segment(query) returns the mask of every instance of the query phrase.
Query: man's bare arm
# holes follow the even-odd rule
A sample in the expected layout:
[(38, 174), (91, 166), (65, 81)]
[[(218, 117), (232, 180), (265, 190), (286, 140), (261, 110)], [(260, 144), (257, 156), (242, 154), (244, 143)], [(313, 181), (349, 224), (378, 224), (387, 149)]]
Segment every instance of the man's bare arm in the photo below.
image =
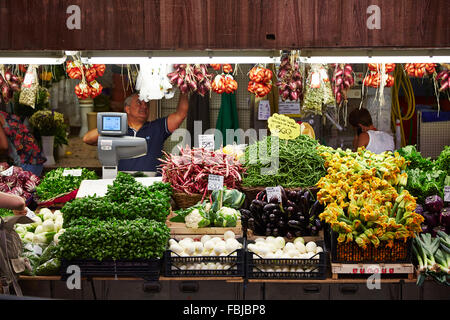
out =
[(98, 129), (96, 128), (89, 131), (85, 134), (83, 138), (83, 142), (90, 145), (97, 145), (98, 141), (99, 134), (98, 133)]

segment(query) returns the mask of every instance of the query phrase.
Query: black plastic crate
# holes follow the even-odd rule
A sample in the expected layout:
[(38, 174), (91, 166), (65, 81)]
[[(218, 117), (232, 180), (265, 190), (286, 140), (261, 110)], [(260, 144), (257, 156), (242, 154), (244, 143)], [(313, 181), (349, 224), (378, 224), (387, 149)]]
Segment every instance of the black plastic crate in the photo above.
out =
[[(245, 243), (243, 238), (237, 240), (243, 244), (243, 249), (238, 249), (226, 256), (195, 256), (183, 257), (170, 250), (166, 250), (164, 254), (164, 276), (169, 277), (245, 277)], [(215, 269), (195, 269), (189, 270), (180, 268), (181, 265), (193, 264), (195, 263), (218, 263), (230, 265), (228, 269), (223, 269), (219, 270)]]
[(406, 241), (402, 240), (394, 240), (393, 247), (386, 247), (387, 242), (382, 241), (378, 247), (370, 245), (366, 249), (362, 249), (356, 242), (342, 243), (337, 242), (338, 233), (332, 232), (330, 237), (331, 239), (331, 262), (336, 263), (411, 263), (412, 259), (412, 240), (411, 238)]
[(142, 278), (148, 280), (158, 280), (161, 272), (162, 263), (160, 259), (130, 260), (105, 260), (101, 261), (95, 260), (67, 260), (63, 259), (61, 262), (61, 272), (62, 280), (66, 279), (72, 274), (67, 274), (67, 268), (71, 265), (75, 265), (79, 267), (81, 272), (81, 277), (99, 277), (103, 276), (110, 277), (131, 277)]
[[(309, 259), (293, 258), (283, 258), (279, 259), (271, 258), (263, 258), (252, 252), (246, 251), (246, 276), (250, 279), (315, 279), (319, 280), (326, 279), (327, 271), (327, 261), (328, 253), (323, 241), (315, 241), (317, 245), (323, 247), (323, 252), (317, 253), (314, 257)], [(263, 271), (262, 269), (270, 266), (281, 267), (308, 267), (311, 271), (299, 272), (291, 272), (275, 271), (271, 272)], [(318, 259), (313, 258), (318, 256)]]

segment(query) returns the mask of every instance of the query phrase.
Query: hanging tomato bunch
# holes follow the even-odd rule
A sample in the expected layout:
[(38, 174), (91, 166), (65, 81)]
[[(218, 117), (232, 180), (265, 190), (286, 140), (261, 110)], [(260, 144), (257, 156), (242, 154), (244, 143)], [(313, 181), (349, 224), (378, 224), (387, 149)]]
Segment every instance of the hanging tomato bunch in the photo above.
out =
[(382, 83), (383, 78), (387, 79), (384, 85), (386, 87), (392, 87), (394, 83), (394, 77), (390, 73), (394, 71), (396, 65), (393, 63), (388, 63), (384, 64), (384, 71), (384, 75), (381, 74), (383, 67), (381, 64), (369, 63), (368, 67), (371, 72), (365, 77), (363, 81), (365, 86), (369, 86), (375, 88), (379, 88)]
[(248, 91), (254, 94), (258, 97), (263, 97), (267, 95), (272, 89), (272, 84), (271, 80), (273, 76), (273, 72), (269, 69), (264, 68), (259, 66), (252, 68), (249, 73), (250, 80), (248, 86)]
[(408, 63), (406, 64), (405, 64), (404, 68), (408, 76), (412, 77), (421, 78), (428, 74), (432, 74), (435, 72), (436, 64), (432, 63)]
[(94, 98), (101, 94), (103, 89), (102, 85), (95, 80), (97, 78), (103, 76), (106, 68), (107, 67), (103, 64), (84, 65), (79, 61), (68, 61), (66, 64), (66, 71), (70, 79), (79, 79), (83, 80), (75, 87), (75, 93), (79, 99)]
[(232, 68), (231, 64), (210, 64), (211, 67), (216, 71), (220, 71), (222, 68), (223, 73), (231, 73), (233, 72), (233, 68)]
[(339, 104), (343, 101), (347, 100), (347, 92), (354, 84), (353, 70), (350, 64), (332, 64), (332, 67), (334, 67), (334, 71), (332, 79), (332, 87), (334, 95), (336, 99), (336, 103)]
[(232, 93), (236, 91), (238, 86), (237, 81), (233, 79), (232, 75), (228, 74), (226, 75), (217, 75), (211, 85), (212, 90), (217, 93), (219, 94), (226, 93)]

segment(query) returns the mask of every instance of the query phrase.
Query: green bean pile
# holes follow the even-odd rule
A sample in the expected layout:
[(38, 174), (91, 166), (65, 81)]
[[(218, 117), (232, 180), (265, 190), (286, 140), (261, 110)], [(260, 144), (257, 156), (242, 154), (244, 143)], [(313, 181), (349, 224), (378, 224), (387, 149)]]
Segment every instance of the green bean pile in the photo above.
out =
[[(279, 148), (278, 155), (279, 159), (278, 170), (271, 170), (265, 174), (261, 173), (261, 169), (271, 167), (271, 163), (276, 157), (276, 150), (272, 158), (272, 136), (268, 136), (261, 140), (247, 147), (245, 153), (245, 160), (244, 164), (246, 171), (242, 185), (246, 187), (267, 187), (280, 185), (285, 188), (310, 187), (314, 186), (321, 178), (326, 175), (326, 170), (324, 166), (324, 160), (317, 150), (318, 142), (306, 135), (301, 135), (293, 140), (285, 140), (279, 139)], [(257, 153), (257, 159), (254, 158)]]

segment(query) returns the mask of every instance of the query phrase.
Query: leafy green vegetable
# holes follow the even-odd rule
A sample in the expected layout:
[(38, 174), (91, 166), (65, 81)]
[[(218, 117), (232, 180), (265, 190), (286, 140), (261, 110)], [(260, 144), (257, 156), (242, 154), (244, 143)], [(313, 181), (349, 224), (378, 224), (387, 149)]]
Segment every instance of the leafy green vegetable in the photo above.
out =
[(138, 259), (161, 258), (163, 254), (168, 240), (170, 236), (170, 230), (165, 223), (147, 219), (126, 220), (110, 219), (107, 222), (99, 219), (90, 219), (83, 217), (71, 222), (72, 223), (59, 238), (60, 253), (61, 257), (69, 260), (74, 259), (94, 259), (98, 260), (111, 259)]
[(147, 187), (136, 181), (130, 174), (119, 173), (113, 184), (108, 186), (108, 191), (104, 197), (100, 197), (90, 196), (76, 199), (66, 204), (61, 210), (64, 215), (64, 221), (63, 226), (67, 227), (73, 219), (80, 217), (97, 218), (104, 220), (111, 218), (130, 220), (141, 218), (151, 219), (162, 222), (165, 221), (170, 212), (170, 202), (171, 188), (170, 184), (159, 182)]
[[(318, 142), (306, 135), (302, 135), (292, 140), (283, 140), (279, 139), (279, 150), (275, 146), (272, 151), (272, 146), (274, 138), (269, 136), (247, 147), (245, 153), (245, 161), (246, 173), (243, 179), (242, 185), (247, 187), (268, 186), (283, 186), (284, 188), (301, 187), (313, 187), (326, 173), (324, 165), (324, 160), (320, 155), (317, 149)], [(278, 168), (270, 169), (272, 163), (278, 156)], [(278, 155), (272, 153), (278, 151)]]
[(411, 162), (407, 165), (409, 169), (416, 169), (418, 168), (422, 170), (431, 170), (434, 166), (434, 165), (433, 161), (429, 158), (423, 158), (420, 152), (419, 153), (414, 145), (409, 145), (402, 148), (397, 150), (397, 151), (401, 156), (405, 158), (405, 160)]
[(443, 198), (443, 193), (444, 183), (446, 176), (445, 171), (433, 169), (429, 171), (425, 171), (418, 168), (410, 170), (407, 170), (408, 178), (406, 189), (414, 196), (418, 198), (418, 203), (424, 203), (425, 198), (432, 195), (438, 195)]
[(43, 201), (48, 200), (65, 193), (70, 192), (78, 188), (83, 180), (95, 180), (99, 178), (94, 171), (91, 171), (84, 168), (80, 170), (82, 170), (81, 176), (74, 176), (70, 175), (66, 176), (63, 176), (63, 171), (68, 168), (57, 168), (46, 173), (40, 184), (36, 188), (36, 193), (40, 200)]
[(3, 208), (0, 208), (0, 217), (4, 217), (13, 216), (14, 214), (12, 210)]
[(445, 146), (443, 151), (441, 152), (439, 156), (436, 160), (435, 163), (437, 168), (446, 172), (446, 174), (450, 176), (450, 146)]

